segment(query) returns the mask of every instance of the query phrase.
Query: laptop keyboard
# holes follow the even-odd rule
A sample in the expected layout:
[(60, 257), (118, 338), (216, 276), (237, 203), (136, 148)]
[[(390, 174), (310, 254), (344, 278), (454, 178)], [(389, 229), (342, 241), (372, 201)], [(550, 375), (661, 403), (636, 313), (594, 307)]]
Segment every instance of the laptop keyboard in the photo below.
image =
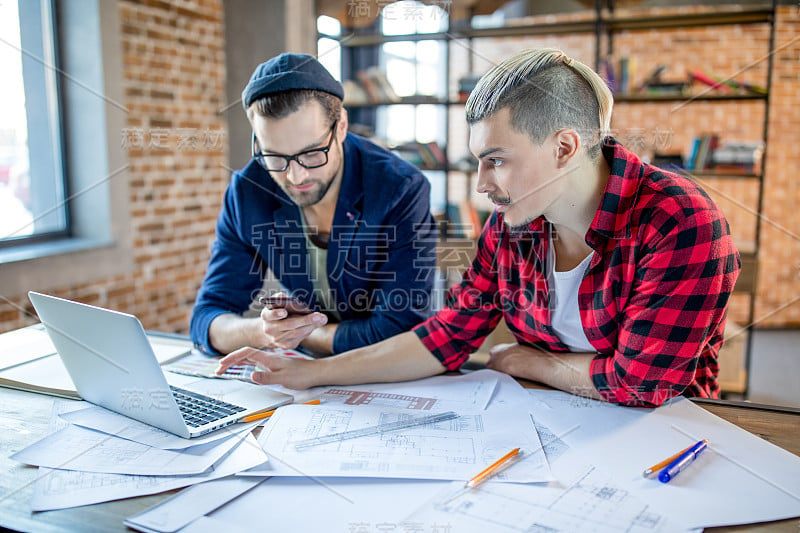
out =
[(169, 386), (176, 400), (186, 424), (191, 427), (198, 427), (219, 420), (228, 416), (245, 410), (245, 408), (240, 406), (229, 403), (173, 386)]

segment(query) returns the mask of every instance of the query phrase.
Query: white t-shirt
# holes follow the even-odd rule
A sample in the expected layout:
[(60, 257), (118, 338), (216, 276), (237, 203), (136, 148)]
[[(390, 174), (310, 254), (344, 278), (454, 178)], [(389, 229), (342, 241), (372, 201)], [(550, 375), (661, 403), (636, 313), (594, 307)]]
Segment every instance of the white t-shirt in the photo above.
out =
[(304, 214), (300, 209), (301, 219), (303, 225), (307, 251), (308, 255), (308, 271), (314, 292), (317, 298), (321, 310), (338, 322), (341, 318), (336, 307), (334, 298), (329, 285), (329, 280), (327, 276), (327, 248), (318, 247), (312, 240), (310, 236)]
[(550, 251), (548, 279), (552, 305), (551, 312), (552, 326), (560, 340), (573, 352), (597, 352), (586, 337), (581, 320), (578, 302), (578, 290), (594, 253), (589, 254), (581, 263), (572, 270), (561, 272), (555, 271), (555, 250), (551, 244)]

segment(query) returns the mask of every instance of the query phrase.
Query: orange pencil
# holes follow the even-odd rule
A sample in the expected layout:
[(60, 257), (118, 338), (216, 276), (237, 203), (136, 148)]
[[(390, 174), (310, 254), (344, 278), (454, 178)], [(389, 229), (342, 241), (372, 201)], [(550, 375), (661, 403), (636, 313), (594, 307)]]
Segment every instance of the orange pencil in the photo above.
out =
[(468, 488), (473, 488), (497, 473), (513, 458), (520, 454), (520, 448), (515, 448), (496, 461), (488, 467), (468, 481), (465, 486)]
[(648, 478), (653, 475), (657, 473), (675, 460), (694, 446), (694, 444), (680, 451), (675, 454), (643, 471), (643, 477)]
[[(272, 410), (268, 411), (247, 416), (242, 418), (237, 421), (243, 423), (250, 422), (270, 417), (276, 412), (276, 408)], [(320, 404), (320, 399), (316, 399), (307, 402), (303, 402), (303, 404), (312, 405), (316, 405)]]

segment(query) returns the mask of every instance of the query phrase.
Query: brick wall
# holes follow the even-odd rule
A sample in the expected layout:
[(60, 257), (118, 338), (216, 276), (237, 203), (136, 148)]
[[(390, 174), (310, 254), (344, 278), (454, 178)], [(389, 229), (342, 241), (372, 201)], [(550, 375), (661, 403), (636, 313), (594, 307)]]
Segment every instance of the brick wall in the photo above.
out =
[(797, 176), (800, 165), (800, 6), (779, 7), (777, 20), (773, 74), (769, 121), (769, 127), (759, 261), (759, 282), (755, 316), (760, 326), (800, 325), (800, 207), (800, 181)]
[[(176, 3), (153, 0), (120, 0), (120, 35), (123, 60), (126, 124), (118, 139), (127, 154), (134, 266), (132, 275), (100, 279), (90, 283), (56, 288), (47, 292), (68, 298), (136, 314), (147, 328), (171, 332), (187, 332), (192, 304), (204, 272), (224, 189), (228, 181), (225, 120), (220, 110), (227, 105), (224, 88), (225, 72), (223, 12), (221, 0), (186, 0)], [(27, 315), (10, 305), (0, 306), (0, 332), (36, 322), (28, 299), (21, 295), (12, 302), (28, 310)]]

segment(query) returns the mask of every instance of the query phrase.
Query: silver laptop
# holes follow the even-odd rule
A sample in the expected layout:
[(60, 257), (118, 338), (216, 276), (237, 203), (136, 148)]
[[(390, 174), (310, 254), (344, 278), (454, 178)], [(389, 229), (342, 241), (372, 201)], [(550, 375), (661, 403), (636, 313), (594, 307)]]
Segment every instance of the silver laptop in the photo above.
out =
[[(245, 416), (280, 406), (293, 401), (291, 396), (270, 389), (242, 382), (230, 383), (226, 393), (212, 396), (183, 388), (175, 387), (169, 384), (140, 322), (135, 316), (30, 291), (29, 297), (79, 393), (87, 401), (185, 438), (195, 437), (236, 422)], [(218, 380), (201, 380), (208, 383)]]

